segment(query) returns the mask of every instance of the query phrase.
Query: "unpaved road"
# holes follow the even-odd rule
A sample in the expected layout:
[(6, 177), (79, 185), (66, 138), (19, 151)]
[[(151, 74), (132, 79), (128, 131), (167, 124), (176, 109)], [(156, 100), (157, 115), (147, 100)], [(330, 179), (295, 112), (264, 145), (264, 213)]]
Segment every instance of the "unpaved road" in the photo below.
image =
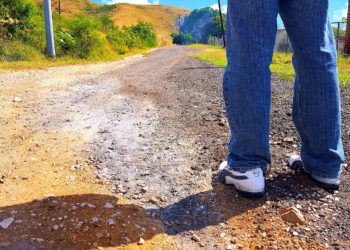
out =
[[(350, 247), (349, 169), (344, 170), (344, 184), (340, 192), (328, 193), (317, 188), (300, 174), (288, 170), (286, 166), (287, 155), (298, 151), (299, 142), (290, 115), (292, 83), (273, 78), (273, 103), (271, 127), (271, 141), (273, 160), (268, 177), (266, 198), (251, 200), (241, 198), (231, 189), (218, 184), (215, 173), (218, 164), (225, 158), (228, 133), (221, 93), (222, 69), (189, 57), (190, 49), (181, 46), (159, 49), (146, 57), (136, 56), (122, 61), (90, 65), (61, 67), (44, 70), (0, 74), (0, 104), (2, 109), (0, 117), (0, 179), (0, 221), (7, 218), (16, 219), (8, 229), (0, 229), (0, 249), (28, 249), (34, 245), (37, 249), (110, 249), (118, 248), (173, 249), (264, 249), (321, 249), (329, 247), (341, 249)], [(307, 219), (306, 225), (294, 226), (282, 221), (277, 208), (298, 206)], [(349, 157), (349, 132), (350, 96), (348, 88), (343, 88), (344, 136), (346, 153)], [(146, 241), (138, 245), (141, 237)]]

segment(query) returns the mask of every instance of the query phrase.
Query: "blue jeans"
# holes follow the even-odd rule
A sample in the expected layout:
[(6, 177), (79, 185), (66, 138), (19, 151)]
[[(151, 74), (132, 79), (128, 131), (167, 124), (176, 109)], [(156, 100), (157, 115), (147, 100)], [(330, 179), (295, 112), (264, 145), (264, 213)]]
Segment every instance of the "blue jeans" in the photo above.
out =
[(229, 144), (228, 164), (236, 171), (245, 171), (261, 167), (264, 171), (270, 162), (269, 135), (270, 104), (271, 88), (270, 81), (271, 77), (269, 67), (271, 63), (277, 28), (277, 15), (281, 15), (292, 44), (294, 53), (293, 63), (296, 74), (293, 107), (293, 119), (302, 141), (301, 154), (305, 169), (314, 175), (325, 178), (334, 178), (339, 177), (341, 170), (341, 164), (344, 160), (344, 153), (341, 138), (341, 122), (340, 101), (337, 66), (337, 54), (331, 25), (328, 16), (328, 0), (228, 0), (227, 27), (227, 51), (228, 65), (224, 74), (223, 88), (226, 110), (231, 132), (231, 138)]

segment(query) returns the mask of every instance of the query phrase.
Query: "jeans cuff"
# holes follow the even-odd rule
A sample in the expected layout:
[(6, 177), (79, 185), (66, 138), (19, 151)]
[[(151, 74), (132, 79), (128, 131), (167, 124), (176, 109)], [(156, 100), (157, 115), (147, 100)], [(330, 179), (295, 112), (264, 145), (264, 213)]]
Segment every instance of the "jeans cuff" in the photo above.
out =
[(263, 170), (264, 174), (266, 174), (267, 168), (267, 166), (265, 165), (257, 165), (253, 166), (231, 166), (229, 167), (235, 171), (240, 172), (244, 172), (257, 169), (260, 168)]
[[(341, 174), (341, 165), (339, 168), (340, 170), (336, 172), (332, 173), (326, 173), (322, 171), (320, 171), (314, 168), (310, 168), (306, 166), (304, 166), (305, 171), (306, 171), (312, 175), (313, 176), (322, 178), (326, 178), (330, 179), (339, 178)], [(336, 169), (339, 167), (335, 168)]]

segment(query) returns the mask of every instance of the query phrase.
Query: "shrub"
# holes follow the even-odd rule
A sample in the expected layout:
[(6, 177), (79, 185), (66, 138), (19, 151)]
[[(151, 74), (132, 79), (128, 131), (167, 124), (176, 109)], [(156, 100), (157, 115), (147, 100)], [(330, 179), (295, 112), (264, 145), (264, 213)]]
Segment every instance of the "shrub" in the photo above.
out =
[(26, 0), (0, 0), (0, 24), (2, 28), (2, 33), (8, 37), (19, 37), (28, 29), (32, 28), (31, 18), (33, 15), (35, 10), (35, 6), (30, 1)]

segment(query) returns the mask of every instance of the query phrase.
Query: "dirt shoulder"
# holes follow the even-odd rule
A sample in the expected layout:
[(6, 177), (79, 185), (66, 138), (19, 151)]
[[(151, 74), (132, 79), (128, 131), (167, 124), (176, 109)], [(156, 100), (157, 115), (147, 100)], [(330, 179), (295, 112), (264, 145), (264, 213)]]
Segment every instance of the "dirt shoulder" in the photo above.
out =
[[(79, 66), (71, 66), (38, 71), (26, 71), (0, 75), (0, 104), (2, 108), (0, 119), (0, 178), (3, 174), (0, 190), (0, 221), (13, 218), (11, 225), (6, 229), (0, 228), (0, 249), (25, 249), (33, 245), (38, 249), (211, 249), (322, 249), (330, 247), (344, 249), (350, 246), (349, 217), (349, 168), (344, 169), (343, 186), (339, 192), (329, 193), (318, 189), (303, 176), (288, 169), (286, 165), (287, 156), (298, 151), (299, 143), (290, 115), (292, 83), (273, 77), (273, 93), (271, 117), (271, 148), (273, 159), (267, 182), (267, 197), (258, 200), (242, 199), (233, 189), (217, 184), (216, 169), (227, 153), (226, 146), (229, 134), (221, 92), (222, 69), (189, 56), (190, 49), (179, 46), (160, 49), (143, 58), (135, 57), (118, 62)], [(278, 211), (282, 208), (295, 206), (301, 211), (306, 219), (305, 225), (294, 225), (284, 221)], [(348, 88), (343, 88), (344, 138), (346, 153), (349, 157), (349, 132), (350, 96)]]
[(122, 248), (129, 249), (139, 248), (137, 243), (141, 240), (143, 249), (176, 249), (175, 245), (163, 232), (162, 226), (157, 222), (140, 206), (133, 204), (109, 191), (107, 182), (96, 178), (94, 163), (82, 154), (82, 150), (95, 134), (77, 129), (69, 129), (64, 125), (69, 122), (65, 117), (57, 127), (49, 126), (51, 120), (63, 118), (54, 116), (63, 114), (51, 106), (56, 102), (65, 107), (70, 103), (61, 103), (60, 98), (65, 95), (72, 96), (71, 89), (78, 84), (87, 82), (106, 73), (142, 60), (139, 55), (122, 61), (80, 66), (72, 66), (2, 74), (0, 100), (2, 109), (0, 119), (0, 166), (0, 222), (8, 218), (11, 225), (6, 229), (0, 227), (0, 249), (96, 249), (102, 247), (106, 249)]

